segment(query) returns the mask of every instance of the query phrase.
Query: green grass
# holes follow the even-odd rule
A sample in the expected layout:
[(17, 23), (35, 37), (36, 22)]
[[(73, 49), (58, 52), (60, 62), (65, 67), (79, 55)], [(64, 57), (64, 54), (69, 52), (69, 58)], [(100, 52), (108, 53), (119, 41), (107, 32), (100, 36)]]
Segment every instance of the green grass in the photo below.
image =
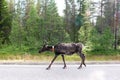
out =
[(107, 55), (105, 56), (109, 55), (107, 56), (112, 55), (120, 55), (120, 50), (94, 50), (92, 51), (87, 51), (86, 53), (90, 55)]
[[(51, 61), (53, 59), (54, 55), (54, 53), (50, 52), (46, 52), (39, 54), (38, 55), (38, 50), (40, 49), (34, 49), (27, 47), (23, 46), (20, 48), (21, 47), (11, 46), (4, 46), (6, 47), (2, 47), (0, 50), (0, 60), (32, 60), (47, 61)], [(86, 60), (91, 61), (105, 61), (116, 60), (120, 60), (120, 50), (109, 50), (105, 51), (99, 50), (101, 51), (82, 51), (84, 52), (86, 56)], [(68, 61), (79, 61), (80, 59), (81, 58), (77, 55), (76, 54), (69, 56), (65, 56), (65, 59)], [(57, 59), (57, 61), (62, 61), (62, 59), (60, 55)]]
[[(48, 53), (39, 54), (37, 53), (33, 54), (26, 53), (22, 54), (0, 54), (0, 60), (31, 60), (35, 61), (33, 60), (37, 61), (35, 60), (40, 61), (51, 61), (53, 59), (54, 55), (53, 53), (48, 54)], [(89, 61), (107, 61), (116, 60), (120, 60), (120, 55), (86, 55), (86, 60)], [(79, 61), (80, 59), (80, 57), (79, 56), (75, 54), (75, 55), (68, 56), (66, 55), (65, 57), (66, 61)], [(57, 61), (62, 61), (62, 60), (61, 56), (58, 56)]]

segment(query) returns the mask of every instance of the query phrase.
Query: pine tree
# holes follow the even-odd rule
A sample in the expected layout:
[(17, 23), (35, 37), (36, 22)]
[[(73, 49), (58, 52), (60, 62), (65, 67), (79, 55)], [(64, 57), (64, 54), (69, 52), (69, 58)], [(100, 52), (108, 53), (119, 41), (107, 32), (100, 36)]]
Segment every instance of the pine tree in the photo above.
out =
[(36, 46), (40, 45), (38, 44), (39, 42), (38, 38), (39, 40), (39, 17), (37, 13), (37, 11), (34, 4), (32, 4), (30, 8), (30, 12), (29, 10), (28, 15), (29, 16), (26, 21), (26, 26), (24, 27), (26, 27), (25, 31), (27, 32), (26, 40), (29, 46), (32, 45), (34, 48), (34, 44)]
[(49, 43), (47, 44), (54, 44), (60, 42), (64, 40), (63, 37), (65, 34), (60, 35), (62, 34), (60, 33), (65, 33), (64, 28), (65, 27), (61, 24), (63, 24), (62, 19), (59, 15), (58, 12), (57, 7), (55, 1), (56, 0), (44, 0), (41, 2), (42, 6), (41, 4), (42, 8), (41, 6), (42, 11), (41, 9), (41, 14), (43, 18), (43, 22), (42, 31), (43, 29), (42, 34), (44, 35), (43, 39), (45, 40), (42, 40)]
[(37, 10), (38, 15), (40, 15), (41, 11), (40, 13), (41, 7), (41, 3), (40, 5), (41, 1), (42, 0), (37, 0), (36, 8)]
[[(85, 15), (86, 17), (85, 13), (86, 15), (86, 9), (87, 11), (86, 6), (87, 0), (77, 0), (77, 3), (76, 1), (75, 3), (76, 0), (65, 0), (66, 6), (65, 12), (65, 16), (66, 30), (70, 36), (72, 41), (75, 42), (79, 42), (78, 35), (79, 37), (78, 33), (80, 29), (81, 25), (82, 27), (85, 22), (84, 19), (85, 21)], [(76, 8), (77, 5), (78, 8)]]
[(24, 1), (18, 0), (18, 2), (17, 2), (15, 7), (14, 8), (15, 12), (14, 10), (14, 14), (12, 24), (12, 28), (10, 38), (11, 43), (15, 46), (20, 48), (20, 50), (24, 42), (24, 40), (26, 36), (25, 34), (26, 34), (24, 30), (24, 29), (23, 25), (24, 26), (23, 22), (24, 8), (25, 4), (24, 6)]
[(8, 6), (6, 1), (4, 0), (0, 0), (0, 44), (10, 43), (8, 42), (10, 42), (9, 37), (11, 30), (11, 22), (12, 24), (11, 20), (12, 22), (11, 14), (9, 12)]

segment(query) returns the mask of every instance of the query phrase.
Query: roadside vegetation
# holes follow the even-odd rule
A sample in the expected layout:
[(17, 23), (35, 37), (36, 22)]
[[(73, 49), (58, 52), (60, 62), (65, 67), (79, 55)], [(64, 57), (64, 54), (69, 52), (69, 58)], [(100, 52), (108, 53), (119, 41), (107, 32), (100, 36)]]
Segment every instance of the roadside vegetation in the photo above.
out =
[[(120, 3), (114, 3), (114, 1), (104, 0), (99, 3), (94, 2), (86, 0), (64, 0), (65, 2), (64, 15), (60, 16), (58, 12), (58, 9), (55, 0), (16, 0), (18, 1), (12, 0), (1, 0), (0, 3), (0, 60), (34, 60), (47, 61), (52, 58), (54, 54), (51, 52), (46, 52), (42, 54), (38, 54), (39, 49), (45, 44), (50, 45), (54, 45), (58, 43), (71, 43), (73, 42), (78, 43), (80, 42), (84, 44), (83, 52), (85, 53), (87, 61), (88, 60), (120, 60), (120, 24), (118, 20), (119, 20), (116, 14), (117, 14), (117, 6), (113, 6), (118, 4)], [(73, 56), (66, 56), (67, 61), (77, 61), (79, 60), (79, 56), (75, 55)], [(101, 8), (98, 6), (102, 4), (104, 5)], [(60, 56), (57, 60), (59, 61), (61, 58)], [(93, 15), (97, 14), (97, 16)], [(108, 4), (103, 4), (106, 3)]]
[[(18, 60), (29, 61), (33, 60), (31, 61), (41, 61), (39, 62), (44, 61), (42, 62), (47, 61), (49, 61), (53, 59), (54, 55), (54, 53), (52, 52), (44, 52), (40, 54), (38, 52), (39, 49), (33, 50), (32, 51), (22, 50), (22, 51), (18, 49), (12, 48), (7, 48), (9, 47), (2, 49), (0, 49), (0, 60)], [(119, 61), (120, 59), (120, 50), (115, 50), (99, 51), (89, 51), (83, 50), (83, 52), (84, 52), (86, 56), (86, 60), (89, 61)], [(73, 54), (75, 55), (69, 56), (66, 55), (65, 57), (66, 61), (79, 61), (80, 59), (80, 58), (77, 54)], [(61, 61), (62, 59), (60, 55), (57, 59), (57, 61)]]

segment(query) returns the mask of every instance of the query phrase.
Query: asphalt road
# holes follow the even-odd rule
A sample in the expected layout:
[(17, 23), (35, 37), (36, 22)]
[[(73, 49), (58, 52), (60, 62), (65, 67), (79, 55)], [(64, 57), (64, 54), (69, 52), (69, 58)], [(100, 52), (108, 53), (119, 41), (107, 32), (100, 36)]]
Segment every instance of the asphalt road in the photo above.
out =
[(0, 65), (0, 80), (120, 80), (120, 64), (96, 64), (98, 65), (94, 64), (88, 64), (87, 67), (85, 67), (81, 69), (77, 69), (77, 67), (80, 65), (67, 65), (67, 69), (62, 69), (63, 65), (53, 65), (51, 69), (50, 70), (46, 70), (47, 65)]

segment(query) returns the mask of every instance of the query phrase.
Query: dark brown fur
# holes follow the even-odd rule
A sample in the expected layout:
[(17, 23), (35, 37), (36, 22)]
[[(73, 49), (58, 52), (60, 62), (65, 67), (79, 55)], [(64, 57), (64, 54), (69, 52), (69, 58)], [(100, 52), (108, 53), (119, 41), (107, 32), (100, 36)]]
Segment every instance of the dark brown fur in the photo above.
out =
[(82, 68), (82, 63), (85, 67), (86, 66), (85, 61), (85, 56), (82, 52), (82, 44), (80, 43), (60, 43), (54, 46), (50, 46), (44, 45), (42, 49), (39, 50), (39, 53), (46, 51), (54, 51), (55, 55), (49, 66), (46, 68), (47, 70), (50, 69), (51, 66), (55, 59), (60, 55), (61, 55), (64, 63), (64, 65), (63, 69), (67, 68), (66, 67), (65, 58), (64, 60), (64, 55), (71, 55), (75, 53), (76, 53), (80, 56), (82, 60), (80, 66), (79, 65), (78, 69)]

